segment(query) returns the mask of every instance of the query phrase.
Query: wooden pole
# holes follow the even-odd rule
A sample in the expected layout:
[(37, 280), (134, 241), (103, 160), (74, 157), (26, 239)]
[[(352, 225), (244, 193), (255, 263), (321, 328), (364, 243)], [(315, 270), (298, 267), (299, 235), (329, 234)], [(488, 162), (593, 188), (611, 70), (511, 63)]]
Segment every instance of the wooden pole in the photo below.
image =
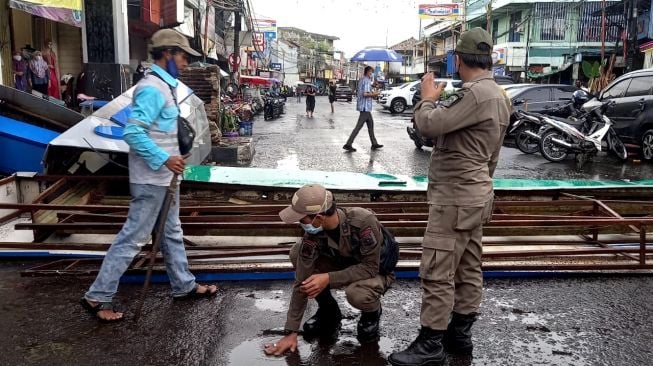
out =
[(601, 65), (603, 65), (603, 61), (605, 58), (605, 52), (606, 30), (606, 19), (605, 4), (605, 0), (602, 0), (602, 8), (601, 29)]

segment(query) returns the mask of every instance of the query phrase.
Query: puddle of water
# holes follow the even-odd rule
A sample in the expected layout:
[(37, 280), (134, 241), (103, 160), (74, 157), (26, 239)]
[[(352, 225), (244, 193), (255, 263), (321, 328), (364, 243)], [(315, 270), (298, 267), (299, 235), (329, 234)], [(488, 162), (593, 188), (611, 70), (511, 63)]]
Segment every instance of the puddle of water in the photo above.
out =
[(277, 341), (280, 337), (276, 336), (270, 337), (258, 338), (246, 341), (242, 343), (232, 350), (229, 357), (229, 365), (237, 366), (244, 365), (262, 365), (291, 364), (287, 360), (295, 359), (299, 355), (299, 361), (298, 365), (308, 365), (308, 363), (301, 363), (302, 355), (311, 355), (311, 345), (300, 339), (298, 346), (298, 353), (294, 355), (284, 356), (285, 357), (266, 356), (264, 352), (265, 345)]
[(50, 342), (47, 343), (31, 346), (27, 348), (27, 356), (24, 358), (31, 363), (43, 361), (49, 358), (53, 355), (66, 356), (71, 354), (73, 349), (73, 345), (65, 343), (57, 342)]
[(263, 351), (264, 345), (276, 341), (280, 337), (262, 337), (244, 342), (232, 350), (229, 359), (229, 365), (271, 365), (284, 364), (292, 366), (315, 365), (379, 366), (387, 364), (386, 358), (393, 350), (394, 341), (383, 336), (378, 343), (361, 344), (353, 337), (343, 337), (333, 344), (315, 342), (307, 344), (300, 335), (298, 347), (298, 352), (292, 354), (288, 353), (283, 357), (266, 356)]
[(264, 310), (276, 312), (283, 312), (287, 311), (287, 308), (285, 300), (279, 299), (255, 299), (255, 307), (261, 310)]
[(292, 151), (289, 151), (289, 155), (282, 159), (277, 161), (277, 169), (288, 170), (299, 170), (299, 163), (297, 154)]

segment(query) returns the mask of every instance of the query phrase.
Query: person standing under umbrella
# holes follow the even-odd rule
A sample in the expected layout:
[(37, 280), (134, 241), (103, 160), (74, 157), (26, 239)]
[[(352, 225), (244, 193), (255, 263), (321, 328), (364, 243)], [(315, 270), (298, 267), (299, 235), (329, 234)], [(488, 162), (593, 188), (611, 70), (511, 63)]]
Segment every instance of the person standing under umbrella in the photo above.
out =
[(311, 85), (310, 84), (306, 90), (306, 116), (310, 118), (313, 118), (314, 108), (315, 110), (316, 99), (315, 101), (316, 92), (315, 88)]
[(371, 148), (374, 150), (384, 147), (378, 143), (374, 134), (374, 121), (371, 113), (373, 108), (373, 98), (378, 96), (380, 93), (372, 91), (372, 75), (374, 70), (371, 66), (367, 66), (364, 70), (364, 77), (359, 81), (357, 93), (357, 109), (360, 113), (357, 124), (343, 148), (351, 153), (356, 151), (352, 144), (363, 126), (363, 125), (367, 124), (369, 136), (372, 144)]

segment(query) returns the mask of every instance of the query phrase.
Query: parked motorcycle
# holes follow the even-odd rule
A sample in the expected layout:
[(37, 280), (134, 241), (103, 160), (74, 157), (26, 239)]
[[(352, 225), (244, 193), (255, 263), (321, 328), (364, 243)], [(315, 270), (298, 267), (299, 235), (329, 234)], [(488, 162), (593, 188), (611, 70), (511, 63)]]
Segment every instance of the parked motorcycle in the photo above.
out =
[(539, 149), (543, 157), (552, 162), (559, 162), (565, 160), (569, 153), (575, 153), (576, 167), (580, 170), (586, 162), (590, 161), (596, 154), (604, 149), (603, 144), (605, 142), (609, 151), (620, 160), (625, 161), (628, 156), (625, 146), (612, 128), (613, 122), (604, 114), (605, 110), (612, 102), (601, 102), (594, 100), (587, 103), (582, 107), (587, 113), (584, 122), (588, 129), (588, 133), (584, 133), (575, 127), (569, 124), (567, 120), (554, 118), (549, 116), (532, 114), (540, 119), (543, 124), (540, 134)]
[[(526, 154), (532, 154), (539, 151), (539, 145), (542, 123), (540, 119), (522, 110), (516, 110), (512, 113), (510, 124), (507, 133), (508, 136), (514, 137), (515, 143), (518, 149)], [(570, 124), (579, 126), (581, 132), (587, 133), (585, 119), (587, 112), (582, 109), (582, 106), (590, 100), (591, 95), (583, 90), (578, 90), (573, 93), (571, 101), (555, 109), (548, 110), (542, 114), (568, 119)]]
[(279, 96), (274, 93), (268, 93), (264, 99), (265, 99), (263, 110), (264, 110), (264, 120), (269, 120), (277, 118), (281, 115), (285, 113), (285, 105), (284, 98)]

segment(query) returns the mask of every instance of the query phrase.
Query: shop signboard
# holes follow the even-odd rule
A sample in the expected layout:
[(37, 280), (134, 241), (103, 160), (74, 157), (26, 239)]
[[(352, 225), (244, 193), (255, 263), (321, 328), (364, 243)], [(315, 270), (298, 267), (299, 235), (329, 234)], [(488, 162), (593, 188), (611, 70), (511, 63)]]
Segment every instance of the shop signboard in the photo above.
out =
[(434, 4), (420, 4), (418, 12), (420, 19), (431, 20), (458, 20), (463, 14), (463, 9), (460, 3), (451, 0), (447, 1), (443, 0), (444, 1), (438, 1)]

